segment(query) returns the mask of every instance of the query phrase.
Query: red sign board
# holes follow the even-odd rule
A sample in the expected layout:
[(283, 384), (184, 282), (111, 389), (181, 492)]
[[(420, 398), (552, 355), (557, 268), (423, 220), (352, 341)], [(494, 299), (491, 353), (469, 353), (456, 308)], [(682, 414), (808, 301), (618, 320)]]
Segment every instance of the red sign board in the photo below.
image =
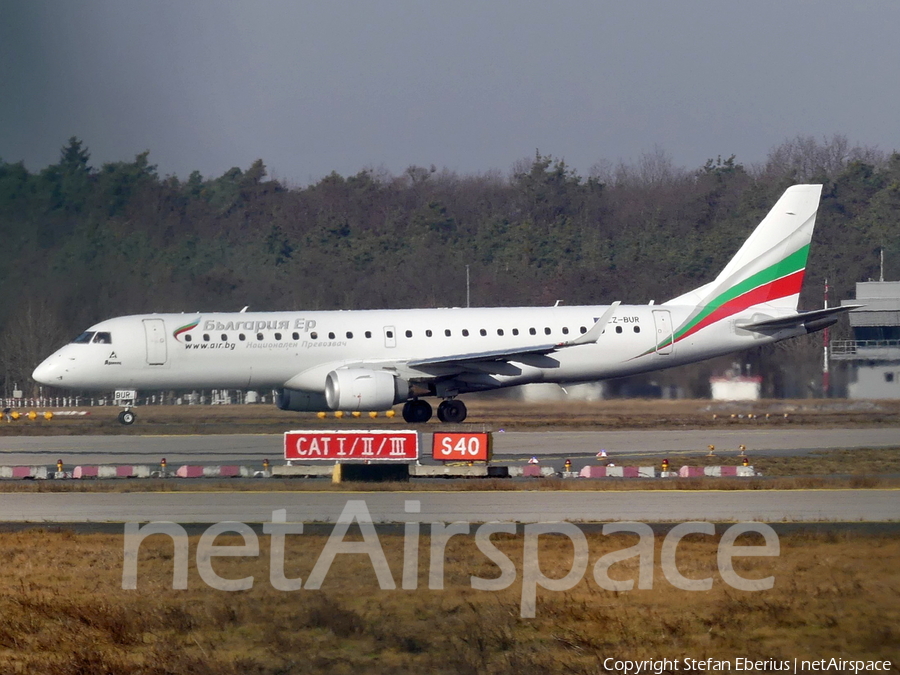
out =
[(441, 461), (489, 461), (492, 456), (492, 433), (458, 433), (436, 432), (433, 434), (432, 451), (433, 459)]
[(284, 456), (285, 460), (368, 461), (414, 461), (418, 459), (418, 433), (414, 431), (287, 431), (284, 436)]

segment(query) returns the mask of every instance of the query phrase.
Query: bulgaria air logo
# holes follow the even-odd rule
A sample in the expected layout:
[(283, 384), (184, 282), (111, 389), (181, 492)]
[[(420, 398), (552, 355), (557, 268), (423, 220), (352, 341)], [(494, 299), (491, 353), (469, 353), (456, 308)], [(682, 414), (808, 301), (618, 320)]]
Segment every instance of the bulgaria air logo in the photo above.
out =
[(182, 334), (191, 330), (196, 327), (199, 323), (200, 319), (199, 318), (191, 323), (190, 323), (180, 327), (176, 329), (173, 333), (173, 337), (181, 343), (180, 337)]

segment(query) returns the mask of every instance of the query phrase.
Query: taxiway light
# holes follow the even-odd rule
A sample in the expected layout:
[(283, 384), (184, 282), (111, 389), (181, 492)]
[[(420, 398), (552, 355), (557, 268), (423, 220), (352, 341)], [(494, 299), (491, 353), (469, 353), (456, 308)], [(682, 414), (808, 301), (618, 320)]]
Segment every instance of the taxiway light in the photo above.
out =
[(391, 410), (388, 410), (385, 414), (385, 416), (389, 418), (393, 418), (396, 414), (395, 411)]
[(35, 420), (37, 417), (37, 413), (34, 411), (29, 411), (29, 413), (27, 413), (27, 417), (31, 420)]
[(43, 417), (47, 420), (52, 420), (53, 418), (53, 413), (49, 411), (47, 411), (43, 413)]
[(334, 417), (337, 418), (343, 418), (344, 416), (344, 412), (339, 410), (334, 412)]
[(325, 419), (327, 415), (325, 412), (320, 412), (322, 411), (318, 412), (317, 411), (316, 416), (320, 419)]
[(351, 413), (354, 418), (358, 418), (361, 417), (361, 412), (359, 411), (354, 411)]
[(370, 418), (374, 419), (377, 418), (378, 414), (378, 412), (376, 411), (370, 411), (368, 414)]

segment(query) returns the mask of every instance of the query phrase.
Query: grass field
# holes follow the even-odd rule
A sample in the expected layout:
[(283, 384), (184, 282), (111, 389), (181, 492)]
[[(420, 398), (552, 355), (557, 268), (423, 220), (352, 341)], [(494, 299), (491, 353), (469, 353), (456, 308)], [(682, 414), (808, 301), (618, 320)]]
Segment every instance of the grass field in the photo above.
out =
[[(160, 534), (148, 537), (139, 549), (137, 590), (122, 590), (123, 536), (37, 529), (0, 534), (0, 672), (58, 675), (140, 673), (144, 674), (407, 673), (599, 673), (605, 659), (726, 659), (783, 660), (828, 658), (892, 660), (895, 673), (900, 656), (900, 536), (795, 533), (781, 535), (778, 557), (735, 558), (735, 569), (745, 578), (775, 577), (772, 590), (738, 591), (725, 584), (716, 571), (716, 537), (689, 535), (679, 547), (678, 566), (687, 578), (713, 577), (712, 590), (693, 592), (672, 587), (659, 568), (661, 534), (657, 536), (653, 589), (614, 592), (599, 588), (590, 571), (600, 556), (635, 544), (634, 536), (587, 534), (591, 563), (583, 580), (565, 593), (538, 589), (536, 618), (520, 618), (521, 573), (505, 591), (479, 591), (471, 588), (470, 576), (496, 578), (501, 571), (476, 548), (473, 536), (453, 536), (445, 549), (444, 590), (429, 590), (428, 539), (422, 531), (417, 590), (399, 590), (403, 556), (402, 535), (379, 535), (398, 589), (380, 590), (367, 555), (338, 555), (320, 590), (276, 591), (269, 582), (269, 540), (261, 535), (259, 557), (216, 558), (213, 567), (220, 576), (235, 580), (252, 574), (253, 588), (233, 593), (212, 589), (199, 578), (194, 557), (198, 537), (191, 537), (187, 590), (172, 590), (173, 544)], [(325, 533), (288, 536), (285, 574), (306, 580), (326, 540)], [(561, 578), (571, 566), (572, 546), (565, 537), (542, 536), (539, 549), (541, 570), (549, 577)], [(521, 535), (496, 535), (493, 540), (521, 572), (523, 539)], [(637, 578), (636, 557), (611, 566), (611, 579)], [(220, 538), (216, 544), (240, 544), (234, 536)]]

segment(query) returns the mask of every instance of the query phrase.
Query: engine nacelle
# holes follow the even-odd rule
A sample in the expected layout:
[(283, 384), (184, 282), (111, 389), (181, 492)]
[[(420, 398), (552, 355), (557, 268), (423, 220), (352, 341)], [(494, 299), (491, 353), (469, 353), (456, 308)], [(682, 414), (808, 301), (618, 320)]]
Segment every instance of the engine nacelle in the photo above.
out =
[(408, 397), (399, 393), (400, 381), (397, 377), (385, 371), (377, 371), (361, 368), (333, 370), (326, 376), (325, 397), (328, 407), (333, 410), (358, 411), (373, 411), (386, 410), (396, 403), (404, 400)]
[(279, 409), (302, 412), (316, 412), (325, 410), (328, 406), (324, 395), (320, 392), (314, 392), (290, 389), (280, 389), (276, 395), (275, 404)]

